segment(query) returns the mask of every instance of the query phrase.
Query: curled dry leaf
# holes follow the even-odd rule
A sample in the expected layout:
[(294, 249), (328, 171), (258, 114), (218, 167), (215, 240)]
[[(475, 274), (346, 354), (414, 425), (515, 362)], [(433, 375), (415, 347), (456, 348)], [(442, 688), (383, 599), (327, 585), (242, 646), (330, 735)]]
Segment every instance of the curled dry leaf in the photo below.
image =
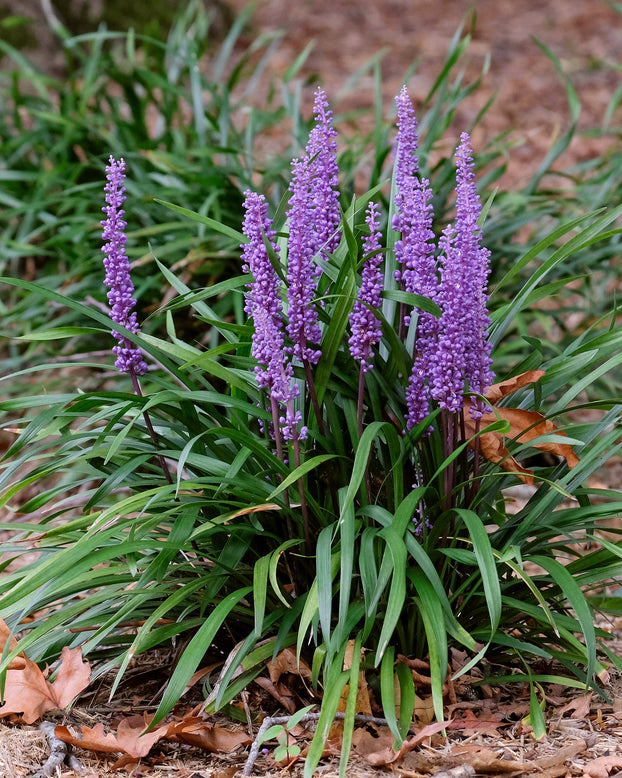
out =
[[(565, 433), (551, 421), (535, 411), (497, 406), (496, 403), (520, 388), (537, 381), (544, 375), (544, 371), (532, 370), (491, 386), (484, 395), (494, 407), (494, 416), (490, 414), (482, 418), (480, 428), (485, 430), (486, 424), (500, 418), (508, 422), (510, 426), (510, 433), (483, 432), (478, 436), (480, 453), (491, 462), (500, 464), (502, 468), (513, 473), (521, 480), (528, 484), (533, 484), (533, 472), (519, 464), (515, 458), (511, 457), (505, 443), (506, 438), (522, 444), (529, 443), (545, 435), (554, 435), (565, 437)], [(533, 443), (534, 447), (564, 458), (571, 469), (580, 461), (570, 446), (560, 441), (542, 441)], [(465, 403), (464, 421), (466, 437), (471, 438), (476, 434), (477, 426), (469, 412), (470, 400)], [(468, 444), (473, 448), (476, 444), (472, 441)]]
[(4, 704), (0, 710), (0, 718), (12, 714), (21, 714), (25, 723), (31, 724), (50, 710), (66, 708), (76, 696), (88, 686), (90, 679), (90, 664), (82, 659), (81, 648), (72, 649), (64, 647), (61, 656), (61, 665), (54, 682), (50, 682), (36, 664), (24, 655), (23, 668), (7, 670), (4, 698)]
[(267, 661), (266, 664), (272, 683), (277, 684), (283, 674), (286, 673), (297, 675), (310, 682), (312, 678), (311, 667), (302, 659), (298, 660), (295, 650), (290, 647), (286, 647), (271, 661)]
[(494, 384), (486, 391), (485, 396), (490, 403), (495, 405), (503, 398), (528, 385), (536, 382), (545, 375), (545, 371), (539, 370), (530, 370), (501, 382)]
[(149, 732), (145, 732), (153, 717), (152, 715), (136, 715), (120, 720), (116, 733), (106, 733), (101, 722), (92, 728), (83, 725), (79, 729), (79, 735), (72, 734), (66, 726), (56, 727), (55, 732), (56, 737), (66, 743), (89, 750), (107, 753), (120, 753), (124, 755), (114, 764), (115, 768), (129, 764), (147, 755), (155, 743), (163, 739), (169, 740), (199, 747), (209, 751), (229, 752), (241, 745), (248, 745), (253, 741), (244, 731), (231, 731), (225, 728), (213, 726), (199, 717), (188, 715), (181, 720), (162, 725)]

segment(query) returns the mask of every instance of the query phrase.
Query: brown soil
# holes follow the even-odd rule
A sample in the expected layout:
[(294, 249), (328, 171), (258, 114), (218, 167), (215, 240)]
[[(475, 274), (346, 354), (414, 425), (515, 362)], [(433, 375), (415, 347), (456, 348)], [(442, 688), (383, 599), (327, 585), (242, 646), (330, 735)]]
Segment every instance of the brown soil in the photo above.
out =
[[(407, 85), (416, 105), (427, 95), (444, 62), (451, 39), (462, 22), (472, 37), (465, 60), (468, 76), (476, 76), (490, 62), (481, 88), (458, 108), (455, 125), (460, 129), (468, 128), (488, 99), (497, 92), (496, 102), (472, 134), (475, 150), (501, 132), (511, 129), (524, 143), (510, 153), (508, 171), (501, 184), (509, 189), (526, 183), (556, 138), (571, 124), (566, 91), (554, 67), (532, 38), (536, 36), (555, 54), (577, 91), (582, 104), (579, 128), (601, 127), (609, 100), (622, 80), (616, 68), (622, 61), (622, 15), (602, 0), (476, 0), (472, 4), (459, 0), (384, 0), (336, 3), (332, 0), (259, 0), (249, 42), (256, 33), (286, 29), (287, 35), (270, 64), (271, 73), (282, 75), (311, 40), (315, 45), (300, 75), (324, 86), (334, 102), (347, 79), (375, 53), (387, 49), (382, 62), (384, 111), (388, 115), (408, 67), (416, 60), (420, 63)], [(562, 160), (565, 165), (584, 160), (603, 150), (611, 140), (578, 137)], [(349, 107), (369, 108), (373, 103), (373, 84), (371, 76), (366, 76), (346, 101), (337, 104), (339, 111)], [(228, 0), (238, 11), (246, 5), (246, 0)], [(310, 110), (312, 99), (309, 87), (307, 101)]]

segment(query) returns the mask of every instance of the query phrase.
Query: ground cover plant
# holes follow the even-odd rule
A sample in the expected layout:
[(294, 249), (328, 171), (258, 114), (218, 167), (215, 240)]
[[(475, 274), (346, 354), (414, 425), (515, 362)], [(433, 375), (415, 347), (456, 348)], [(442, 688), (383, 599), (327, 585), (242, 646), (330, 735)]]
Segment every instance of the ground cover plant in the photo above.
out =
[[(115, 669), (118, 684), (133, 658), (159, 645), (185, 641), (152, 725), (167, 715), (202, 662), (223, 667), (206, 688), (206, 710), (222, 710), (265, 669), (265, 662), (290, 646), (308, 662), (318, 697), (323, 690), (317, 733), (307, 756), (307, 774), (312, 773), (345, 688), (349, 689), (344, 715), (343, 771), (354, 724), (357, 687), (362, 669), (398, 742), (405, 738), (414, 716), (414, 680), (405, 657), (428, 658), (435, 714), (441, 720), (449, 646), (465, 649), (468, 668), (485, 659), (519, 667), (511, 677), (531, 684), (533, 730), (541, 731), (544, 681), (596, 686), (606, 663), (620, 664), (593, 623), (593, 608), (620, 608), (602, 587), (621, 573), (620, 544), (600, 536), (597, 523), (620, 513), (618, 492), (593, 488), (588, 480), (620, 447), (617, 367), (621, 359), (615, 309), (547, 348), (522, 327), (530, 310), (574, 276), (562, 270), (615, 241), (619, 209), (576, 215), (527, 247), (511, 264), (487, 245), (485, 225), (496, 199), (477, 197), (468, 135), (456, 140), (457, 154), (430, 183), (408, 93), (399, 93), (396, 156), (364, 194), (340, 193), (336, 135), (326, 97), (316, 92), (313, 129), (304, 149), (292, 165), (289, 192), (276, 203), (246, 188), (243, 232), (214, 218), (210, 229), (237, 242), (245, 275), (233, 275), (207, 288), (191, 288), (162, 261), (156, 266), (176, 295), (154, 316), (162, 325), (149, 333), (133, 310), (135, 297), (126, 254), (125, 215), (132, 212), (132, 161), (110, 157), (103, 242), (111, 316), (69, 294), (9, 276), (2, 283), (72, 311), (89, 328), (44, 329), (49, 338), (116, 335), (117, 378), (95, 391), (75, 391), (7, 399), (1, 406), (15, 440), (2, 460), (3, 507), (29, 492), (15, 520), (2, 526), (14, 536), (1, 547), (8, 560), (30, 545), (40, 553), (35, 562), (0, 579), (0, 614), (16, 633), (29, 618), (23, 639), (4, 658), (5, 669), (21, 649), (38, 662), (56, 660), (66, 645), (89, 655), (99, 674)], [(538, 486), (526, 504), (512, 515), (504, 490), (521, 480)], [(201, 346), (176, 331), (177, 317), (195, 320), (210, 336)], [(564, 418), (569, 409), (599, 411), (597, 422)], [(434, 201), (436, 180), (446, 194)]]

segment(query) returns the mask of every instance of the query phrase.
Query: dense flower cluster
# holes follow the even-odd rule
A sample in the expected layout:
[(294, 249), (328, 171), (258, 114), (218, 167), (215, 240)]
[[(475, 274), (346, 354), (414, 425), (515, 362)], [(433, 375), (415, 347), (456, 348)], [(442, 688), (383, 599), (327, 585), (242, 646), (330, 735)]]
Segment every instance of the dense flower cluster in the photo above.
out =
[(244, 234), (249, 238), (249, 243), (243, 246), (243, 270), (253, 276), (246, 298), (245, 307), (247, 314), (253, 317), (255, 328), (252, 340), (252, 355), (257, 361), (255, 372), (258, 385), (268, 390), (270, 398), (281, 408), (285, 408), (285, 413), (278, 418), (285, 440), (294, 437), (294, 429), (301, 419), (301, 414), (293, 411), (293, 400), (298, 394), (298, 389), (293, 380), (293, 369), (285, 353), (281, 303), (279, 293), (280, 282), (270, 260), (266, 244), (266, 240), (277, 255), (279, 250), (275, 242), (276, 234), (267, 213), (267, 206), (264, 196), (247, 190), (244, 203), (245, 215), (243, 227)]
[(380, 242), (379, 217), (377, 205), (372, 202), (368, 208), (366, 219), (371, 234), (363, 240), (363, 250), (367, 258), (364, 263), (362, 271), (362, 281), (357, 300), (354, 305), (350, 318), (352, 334), (349, 340), (350, 350), (353, 357), (361, 362), (361, 371), (366, 372), (371, 368), (370, 362), (373, 345), (379, 343), (382, 335), (380, 323), (374, 311), (380, 309), (383, 277), (380, 267), (382, 260), (381, 246)]
[(330, 109), (325, 92), (320, 87), (315, 92), (314, 113), (316, 124), (310, 134), (306, 150), (306, 155), (311, 172), (311, 197), (314, 213), (314, 243), (316, 250), (321, 250), (323, 257), (335, 251), (340, 241), (338, 227), (340, 223), (336, 131), (332, 124), (333, 113)]
[[(405, 390), (407, 430), (428, 417), (431, 398), (444, 411), (455, 414), (463, 410), (465, 391), (483, 394), (492, 381), (491, 347), (487, 339), (489, 323), (486, 289), (490, 254), (483, 246), (477, 221), (482, 210), (475, 186), (470, 136), (463, 132), (456, 154), (457, 183), (456, 219), (446, 227), (438, 240), (438, 259), (433, 223), (431, 182), (419, 175), (417, 124), (412, 103), (404, 87), (396, 98), (398, 130), (395, 165), (395, 211), (392, 226), (398, 236), (395, 242), (396, 278), (403, 291), (428, 298), (441, 309), (440, 319), (423, 309), (405, 309), (399, 332), (410, 326), (414, 342), (412, 370)], [(335, 251), (339, 238), (339, 221), (335, 132), (324, 92), (317, 90), (314, 108), (316, 122), (304, 154), (293, 162), (288, 215), (289, 225), (287, 276), (287, 333), (292, 344), (285, 348), (277, 276), (267, 257), (264, 238), (271, 242), (274, 235), (263, 200), (247, 192), (245, 231), (252, 243), (244, 249), (246, 265), (255, 279), (247, 299), (247, 312), (254, 316), (256, 329), (253, 352), (260, 366), (257, 370), (258, 382), (292, 410), (292, 367), (282, 355), (286, 351), (305, 364), (306, 370), (320, 358), (321, 332), (319, 325), (317, 291), (322, 269), (321, 258)], [(378, 206), (371, 202), (366, 218), (370, 233), (362, 242), (365, 255), (358, 298), (350, 315), (350, 353), (360, 363), (361, 377), (372, 368), (373, 347), (381, 341), (380, 319), (375, 314), (381, 308), (382, 256)], [(487, 409), (482, 400), (472, 404), (471, 414), (478, 419)], [(289, 416), (287, 422), (290, 426), (299, 417)], [(363, 406), (359, 396), (359, 425)]]
[[(457, 197), (455, 226), (446, 228), (441, 239), (441, 278), (438, 298), (442, 311), (439, 329), (438, 346), (431, 368), (431, 393), (441, 407), (455, 413), (462, 408), (465, 381), (472, 392), (484, 393), (492, 382), (491, 359), (491, 345), (486, 337), (490, 322), (488, 313), (486, 287), (489, 270), (489, 252), (481, 245), (481, 230), (477, 223), (482, 208), (475, 187), (470, 137), (463, 132), (456, 154), (457, 164)], [(482, 401), (472, 404), (471, 414), (478, 419), (486, 409)]]
[(313, 302), (317, 293), (318, 281), (323, 269), (316, 263), (317, 255), (325, 258), (337, 248), (340, 238), (337, 228), (340, 220), (339, 205), (336, 133), (332, 125), (332, 113), (329, 109), (325, 93), (319, 88), (315, 95), (314, 112), (316, 124), (311, 132), (304, 154), (292, 162), (291, 194), (288, 213), (289, 224), (287, 292), (288, 304), (288, 333), (292, 341), (292, 352), (300, 361), (316, 364), (322, 352), (307, 343), (318, 344), (321, 338), (317, 312)]
[(287, 288), (288, 312), (288, 322), (287, 329), (293, 345), (292, 349), (294, 356), (315, 365), (321, 355), (321, 351), (308, 345), (308, 341), (315, 344), (319, 343), (321, 336), (316, 306), (312, 305), (316, 295), (320, 269), (313, 261), (316, 250), (314, 238), (314, 217), (313, 204), (309, 194), (312, 177), (312, 172), (307, 159), (303, 157), (292, 162), (292, 181), (290, 187), (291, 194), (288, 213), (289, 225)]
[[(106, 256), (103, 263), (106, 273), (104, 284), (110, 289), (107, 295), (111, 308), (111, 319), (136, 335), (140, 332), (136, 314), (131, 310), (137, 302), (133, 297), (134, 288), (130, 275), (130, 265), (125, 251), (126, 241), (123, 204), (125, 200), (125, 185), (126, 165), (123, 159), (117, 161), (110, 155), (109, 164), (106, 168), (107, 183), (105, 187), (105, 200), (107, 205), (102, 208), (107, 218), (101, 222), (103, 229), (102, 235), (104, 243), (102, 250)], [(139, 348), (134, 347), (128, 339), (120, 333), (113, 331), (113, 335), (120, 343), (112, 349), (116, 356), (115, 366), (121, 371), (141, 375), (147, 371), (147, 365)]]

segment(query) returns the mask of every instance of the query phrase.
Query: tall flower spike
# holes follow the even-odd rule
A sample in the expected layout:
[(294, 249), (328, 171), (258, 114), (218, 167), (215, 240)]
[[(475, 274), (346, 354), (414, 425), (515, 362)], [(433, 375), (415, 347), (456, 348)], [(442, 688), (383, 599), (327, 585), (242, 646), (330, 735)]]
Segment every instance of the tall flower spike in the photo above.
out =
[(337, 229), (340, 221), (338, 182), (337, 147), (336, 139), (337, 133), (332, 124), (333, 114), (324, 91), (319, 86), (315, 93), (314, 112), (316, 123), (310, 134), (305, 154), (311, 168), (311, 197), (314, 211), (315, 231), (315, 250), (323, 249), (322, 254), (326, 259), (328, 253), (335, 252), (340, 240), (340, 235)]
[(362, 271), (362, 281), (357, 300), (350, 315), (350, 322), (352, 334), (349, 340), (350, 350), (353, 357), (361, 362), (361, 370), (366, 373), (371, 367), (370, 361), (372, 353), (372, 346), (380, 341), (382, 332), (378, 318), (372, 312), (379, 309), (381, 304), (381, 294), (383, 286), (383, 277), (380, 267), (382, 260), (382, 254), (379, 250), (380, 246), (379, 216), (377, 205), (370, 201), (367, 213), (366, 221), (370, 230), (370, 235), (365, 237), (363, 241), (364, 254), (368, 256), (364, 263)]
[[(133, 298), (134, 288), (130, 275), (130, 265), (125, 251), (126, 241), (123, 204), (125, 200), (125, 190), (124, 183), (126, 171), (125, 161), (121, 158), (118, 162), (110, 155), (109, 164), (106, 168), (107, 183), (105, 187), (105, 198), (107, 205), (102, 208), (107, 218), (101, 222), (103, 229), (102, 235), (104, 243), (102, 250), (106, 256), (103, 261), (106, 274), (104, 283), (110, 290), (107, 295), (111, 310), (111, 319), (136, 335), (140, 330), (135, 312), (131, 310), (137, 301)], [(121, 371), (139, 376), (147, 372), (147, 365), (143, 358), (141, 350), (137, 348), (121, 333), (112, 330), (113, 335), (120, 343), (112, 349), (116, 356), (115, 366)]]
[[(442, 236), (441, 278), (438, 299), (442, 314), (439, 325), (439, 338), (431, 372), (431, 393), (441, 407), (455, 413), (461, 410), (466, 386), (472, 391), (483, 394), (492, 382), (491, 361), (491, 345), (486, 337), (490, 321), (486, 306), (488, 298), (486, 291), (490, 253), (482, 246), (480, 229), (477, 224), (481, 208), (474, 181), (472, 153), (468, 133), (463, 133), (457, 151), (457, 196), (455, 228), (447, 227)], [(474, 418), (480, 418), (487, 408), (483, 402), (475, 402), (470, 410)]]
[(292, 352), (299, 360), (316, 364), (322, 352), (307, 345), (308, 341), (316, 344), (320, 342), (321, 332), (318, 322), (318, 315), (313, 303), (317, 292), (318, 276), (317, 267), (313, 261), (316, 250), (314, 238), (314, 210), (310, 194), (312, 170), (305, 158), (292, 161), (292, 176), (288, 216), (289, 222), (287, 293), (288, 305), (288, 333), (293, 343)]
[[(487, 308), (488, 296), (486, 292), (488, 276), (490, 271), (490, 253), (482, 244), (482, 234), (477, 222), (481, 213), (480, 199), (476, 189), (470, 136), (465, 132), (461, 136), (456, 155), (457, 162), (456, 247), (463, 262), (469, 269), (465, 275), (466, 301), (469, 305), (465, 332), (466, 350), (465, 375), (470, 390), (483, 395), (495, 378), (491, 368), (491, 344), (488, 339), (490, 320)], [(490, 409), (481, 401), (475, 401), (471, 407), (471, 416), (479, 418)]]
[[(255, 369), (256, 380), (259, 386), (266, 389), (284, 413), (279, 419), (284, 439), (291, 439), (294, 434), (294, 428), (301, 419), (301, 413), (293, 411), (293, 401), (299, 390), (293, 382), (293, 370), (285, 354), (281, 304), (279, 296), (279, 279), (270, 261), (264, 238), (268, 240), (273, 250), (278, 253), (278, 247), (274, 241), (276, 234), (267, 213), (267, 205), (264, 196), (246, 190), (244, 203), (245, 215), (243, 227), (244, 234), (249, 238), (249, 243), (242, 246), (243, 270), (254, 276), (246, 295), (245, 310), (254, 319), (255, 329), (252, 340), (252, 354), (258, 363)], [(298, 437), (305, 437), (304, 428)]]
[[(395, 256), (402, 268), (396, 275), (405, 291), (436, 300), (438, 283), (436, 267), (433, 224), (432, 192), (429, 181), (419, 177), (417, 151), (418, 138), (416, 132), (417, 123), (412, 103), (404, 86), (396, 99), (398, 114), (398, 136), (397, 140), (395, 213), (392, 227), (401, 234), (395, 245)], [(406, 426), (410, 430), (429, 413), (429, 389), (427, 380), (430, 360), (436, 347), (437, 322), (434, 316), (416, 308), (417, 322), (413, 367), (406, 392), (407, 411)], [(411, 317), (407, 313), (404, 317), (404, 326), (409, 326)]]

